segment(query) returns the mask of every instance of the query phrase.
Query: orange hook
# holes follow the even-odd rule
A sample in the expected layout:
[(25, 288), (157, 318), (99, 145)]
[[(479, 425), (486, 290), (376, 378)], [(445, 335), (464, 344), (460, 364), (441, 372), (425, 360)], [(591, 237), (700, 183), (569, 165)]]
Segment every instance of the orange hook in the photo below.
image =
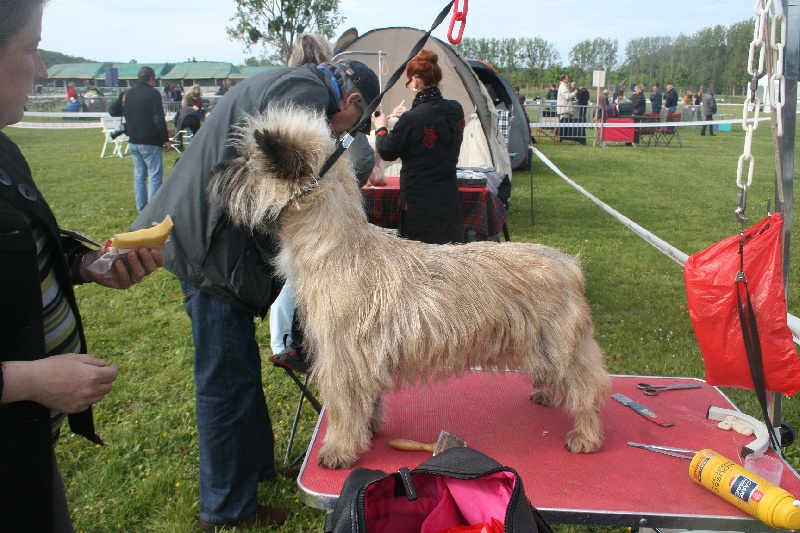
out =
[[(464, 0), (463, 11), (458, 10), (459, 1), (455, 0), (454, 4), (452, 17), (450, 23), (448, 35), (448, 39), (450, 43), (456, 45), (460, 43), (462, 39), (464, 29), (466, 25), (466, 20), (468, 8), (468, 0)], [(456, 21), (461, 21), (457, 37), (453, 37), (453, 32)]]

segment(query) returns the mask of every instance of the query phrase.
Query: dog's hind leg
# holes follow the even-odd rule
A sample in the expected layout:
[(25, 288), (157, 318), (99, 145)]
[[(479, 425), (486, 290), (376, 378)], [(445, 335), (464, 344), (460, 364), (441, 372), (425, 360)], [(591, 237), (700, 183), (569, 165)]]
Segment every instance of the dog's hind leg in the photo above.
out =
[(573, 453), (585, 453), (599, 451), (604, 439), (599, 409), (611, 390), (611, 380), (604, 368), (602, 351), (589, 333), (578, 347), (578, 355), (568, 373), (566, 387), (566, 397), (563, 407), (574, 416), (573, 428), (566, 436), (566, 447)]
[(598, 451), (603, 442), (603, 433), (600, 416), (600, 406), (610, 391), (610, 379), (604, 368), (602, 352), (593, 338), (590, 329), (584, 335), (584, 339), (577, 344), (575, 353), (557, 353), (549, 359), (556, 362), (567, 362), (564, 366), (544, 371), (540, 370), (534, 377), (535, 390), (529, 399), (543, 406), (560, 408), (573, 416), (574, 424), (566, 437), (566, 448), (575, 453), (586, 453)]

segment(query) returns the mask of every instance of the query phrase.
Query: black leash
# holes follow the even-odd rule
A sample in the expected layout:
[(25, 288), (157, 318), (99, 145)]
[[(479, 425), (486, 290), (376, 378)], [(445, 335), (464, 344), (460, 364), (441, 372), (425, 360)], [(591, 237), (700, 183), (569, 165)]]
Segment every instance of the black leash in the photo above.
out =
[(751, 300), (746, 276), (744, 272), (744, 236), (743, 231), (740, 235), (739, 253), (740, 259), (740, 268), (736, 277), (738, 312), (751, 376), (754, 386), (754, 390), (758, 399), (773, 449), (782, 456), (781, 442), (775, 433), (774, 425), (769, 414), (767, 402), (767, 394), (760, 338), (757, 326), (755, 312)]
[(326, 173), (336, 162), (348, 147), (353, 140), (353, 134), (358, 131), (369, 121), (371, 121), (372, 114), (377, 108), (385, 94), (393, 87), (403, 73), (409, 61), (414, 58), (423, 47), (431, 34), (443, 21), (452, 8), (455, 0), (451, 0), (448, 4), (437, 17), (431, 27), (420, 39), (412, 49), (406, 60), (400, 65), (388, 80), (385, 88), (369, 105), (356, 125), (351, 128), (341, 139), (337, 144), (336, 148), (320, 169), (319, 178), (320, 180)]

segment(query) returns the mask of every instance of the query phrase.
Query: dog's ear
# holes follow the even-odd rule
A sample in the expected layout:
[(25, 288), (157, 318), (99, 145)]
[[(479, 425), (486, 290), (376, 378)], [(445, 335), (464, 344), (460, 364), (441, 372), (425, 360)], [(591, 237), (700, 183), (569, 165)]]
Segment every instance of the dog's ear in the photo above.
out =
[(295, 145), (288, 141), (286, 136), (273, 135), (271, 131), (264, 129), (255, 129), (253, 133), (253, 139), (266, 163), (265, 170), (273, 172), (276, 179), (281, 179), (293, 181), (297, 181), (313, 176), (314, 170), (311, 165), (308, 153), (298, 149)]
[(239, 156), (228, 161), (213, 174), (209, 188), (211, 199), (221, 205), (234, 222), (255, 231), (268, 231), (286, 206), (294, 201), (316, 181), (318, 171), (327, 157), (334, 149), (335, 143), (324, 115), (312, 110), (289, 105), (281, 107), (268, 107), (262, 114), (255, 116), (245, 116), (242, 125), (238, 127), (230, 143)]

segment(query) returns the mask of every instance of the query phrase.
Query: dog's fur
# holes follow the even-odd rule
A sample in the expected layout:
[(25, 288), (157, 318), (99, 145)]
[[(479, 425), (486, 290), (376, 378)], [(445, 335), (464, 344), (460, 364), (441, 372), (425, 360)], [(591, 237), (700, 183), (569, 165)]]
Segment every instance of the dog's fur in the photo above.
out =
[(320, 179), (316, 174), (336, 145), (323, 116), (293, 107), (267, 110), (261, 117), (249, 117), (235, 141), (240, 156), (214, 175), (210, 191), (213, 200), (222, 203), (232, 219), (257, 233), (271, 231), (278, 222), (283, 246), (276, 263), (280, 274), (292, 280), (312, 370), (327, 410), (328, 427), (319, 462), (329, 468), (350, 467), (370, 445), (371, 435), (381, 427), (381, 394), (397, 385), (458, 375), (474, 367), (502, 370), (508, 368), (527, 373), (536, 387), (532, 400), (568, 411), (574, 418), (574, 427), (566, 437), (566, 447), (573, 452), (594, 452), (601, 447), (603, 435), (599, 414), (601, 403), (611, 390), (600, 347), (595, 343), (589, 306), (584, 296), (584, 278), (575, 258), (540, 244), (479, 242), (452, 246), (431, 245), (390, 236), (367, 222), (354, 172), (344, 156)]

